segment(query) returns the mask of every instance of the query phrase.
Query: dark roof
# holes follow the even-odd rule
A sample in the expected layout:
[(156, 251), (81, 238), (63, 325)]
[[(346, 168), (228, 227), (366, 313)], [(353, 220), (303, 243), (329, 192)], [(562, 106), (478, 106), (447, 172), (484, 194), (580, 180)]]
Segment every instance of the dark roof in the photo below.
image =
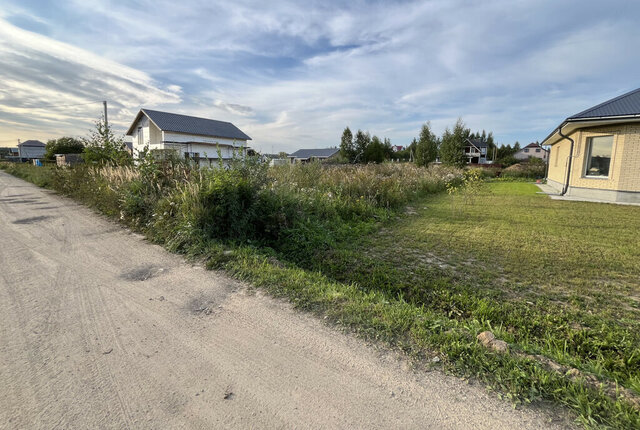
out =
[(609, 100), (583, 111), (568, 118), (566, 120), (606, 117), (612, 117), (632, 115), (636, 115), (640, 114), (640, 88), (627, 93)]
[(330, 157), (340, 151), (338, 148), (325, 148), (323, 149), (301, 149), (289, 155), (289, 157), (305, 159), (313, 157), (320, 158), (326, 158)]
[(480, 139), (467, 139), (470, 143), (479, 148), (488, 147), (488, 144)]
[(251, 140), (251, 138), (231, 123), (215, 120), (164, 112), (145, 109), (141, 109), (126, 134), (131, 135), (134, 127), (143, 113), (159, 128), (164, 131), (225, 138), (243, 140)]
[(531, 143), (529, 144), (522, 148), (522, 149), (526, 148), (530, 148), (534, 147), (537, 148), (542, 147), (538, 144), (534, 143)]
[(36, 140), (28, 140), (18, 144), (18, 146), (37, 147), (45, 147), (45, 145), (43, 142)]

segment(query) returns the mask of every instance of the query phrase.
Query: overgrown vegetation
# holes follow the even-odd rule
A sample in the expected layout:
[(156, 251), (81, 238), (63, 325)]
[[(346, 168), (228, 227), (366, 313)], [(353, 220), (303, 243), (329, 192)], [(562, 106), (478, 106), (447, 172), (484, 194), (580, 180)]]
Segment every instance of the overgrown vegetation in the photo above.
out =
[[(638, 428), (640, 424), (637, 396), (640, 392), (640, 325), (638, 320), (640, 253), (638, 208), (553, 201), (535, 194), (535, 188), (525, 183), (494, 182), (482, 187), (480, 170), (464, 174), (459, 169), (419, 167), (409, 164), (323, 166), (315, 164), (269, 168), (251, 160), (236, 160), (229, 169), (198, 170), (178, 159), (155, 160), (149, 154), (136, 166), (87, 165), (70, 169), (42, 168), (27, 165), (1, 164), (9, 172), (78, 199), (140, 231), (171, 250), (204, 259), (209, 268), (219, 268), (292, 301), (298, 307), (317, 312), (363, 336), (399, 347), (422, 362), (437, 354), (444, 369), (460, 375), (479, 378), (516, 403), (550, 399), (572, 408), (587, 427)], [(493, 353), (477, 343), (476, 334), (488, 329), (510, 344), (510, 354)], [(451, 211), (452, 200), (463, 209)]]

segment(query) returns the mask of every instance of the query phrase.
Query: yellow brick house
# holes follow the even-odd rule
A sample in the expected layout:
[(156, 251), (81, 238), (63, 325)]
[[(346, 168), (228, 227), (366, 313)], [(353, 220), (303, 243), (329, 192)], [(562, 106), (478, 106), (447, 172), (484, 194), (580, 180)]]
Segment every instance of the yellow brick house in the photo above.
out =
[(541, 145), (550, 146), (549, 164), (547, 178), (547, 183), (561, 194), (574, 197), (617, 202), (640, 203), (640, 88), (590, 108), (567, 118), (543, 141)]

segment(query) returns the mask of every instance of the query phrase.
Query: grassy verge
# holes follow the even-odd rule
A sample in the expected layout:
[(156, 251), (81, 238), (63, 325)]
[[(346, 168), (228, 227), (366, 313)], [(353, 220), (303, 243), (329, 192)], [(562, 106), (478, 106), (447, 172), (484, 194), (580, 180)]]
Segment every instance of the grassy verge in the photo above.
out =
[[(181, 167), (159, 168), (149, 165), (133, 170), (42, 170), (29, 166), (4, 165), (9, 172), (60, 191), (112, 215), (170, 249), (204, 259), (209, 268), (219, 268), (288, 299), (299, 308), (315, 312), (367, 338), (400, 348), (423, 363), (437, 354), (443, 370), (482, 380), (516, 403), (548, 399), (572, 408), (586, 427), (640, 428), (640, 412), (628, 394), (638, 394), (638, 290), (638, 208), (551, 201), (537, 194), (529, 184), (494, 182), (464, 204), (461, 197), (440, 193), (446, 181), (456, 181), (456, 172), (391, 170), (387, 167), (333, 171), (316, 166), (259, 173), (232, 169), (226, 173), (199, 174)], [(510, 344), (510, 354), (493, 353), (479, 344), (475, 335), (488, 329)], [(236, 227), (215, 230), (224, 221)]]

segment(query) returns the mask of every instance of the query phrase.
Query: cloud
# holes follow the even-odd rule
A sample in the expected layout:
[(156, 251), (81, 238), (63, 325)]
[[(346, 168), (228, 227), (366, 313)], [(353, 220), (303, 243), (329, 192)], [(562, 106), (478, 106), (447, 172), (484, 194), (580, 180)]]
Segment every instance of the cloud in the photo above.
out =
[[(74, 134), (86, 130), (101, 113), (101, 100), (107, 100), (113, 110), (110, 118), (114, 124), (125, 124), (121, 112), (125, 109), (147, 104), (180, 103), (180, 88), (174, 85), (163, 88), (146, 73), (104, 58), (82, 49), (38, 34), (23, 30), (0, 18), (0, 56), (3, 65), (0, 69), (0, 79), (3, 83), (0, 93), (0, 105), (2, 132), (6, 130), (7, 125), (19, 125), (21, 129), (31, 132), (54, 125), (55, 132), (69, 132)], [(92, 109), (87, 102), (97, 102)], [(26, 122), (31, 122), (31, 127), (25, 128)]]
[[(113, 122), (124, 129), (140, 106), (231, 121), (252, 136), (255, 148), (290, 149), (336, 145), (345, 126), (385, 135), (398, 144), (408, 143), (427, 119), (438, 133), (461, 116), (470, 128), (492, 130), (498, 142), (541, 140), (562, 118), (635, 87), (639, 59), (630, 55), (640, 37), (640, 30), (633, 19), (640, 7), (626, 1), (587, 3), (576, 0), (553, 4), (547, 2), (500, 0), (480, 3), (460, 0), (373, 2), (361, 0), (351, 1), (304, 2), (277, 0), (268, 2), (207, 0), (115, 2), (77, 0), (46, 8), (8, 1), (0, 23), (0, 56), (3, 66), (0, 77), (8, 90), (0, 90), (0, 132), (30, 126), (57, 133), (62, 130), (86, 129), (88, 120), (100, 114), (100, 105), (45, 112), (33, 108), (44, 99), (66, 104), (107, 98), (114, 109)], [(17, 25), (42, 33), (29, 33)]]

